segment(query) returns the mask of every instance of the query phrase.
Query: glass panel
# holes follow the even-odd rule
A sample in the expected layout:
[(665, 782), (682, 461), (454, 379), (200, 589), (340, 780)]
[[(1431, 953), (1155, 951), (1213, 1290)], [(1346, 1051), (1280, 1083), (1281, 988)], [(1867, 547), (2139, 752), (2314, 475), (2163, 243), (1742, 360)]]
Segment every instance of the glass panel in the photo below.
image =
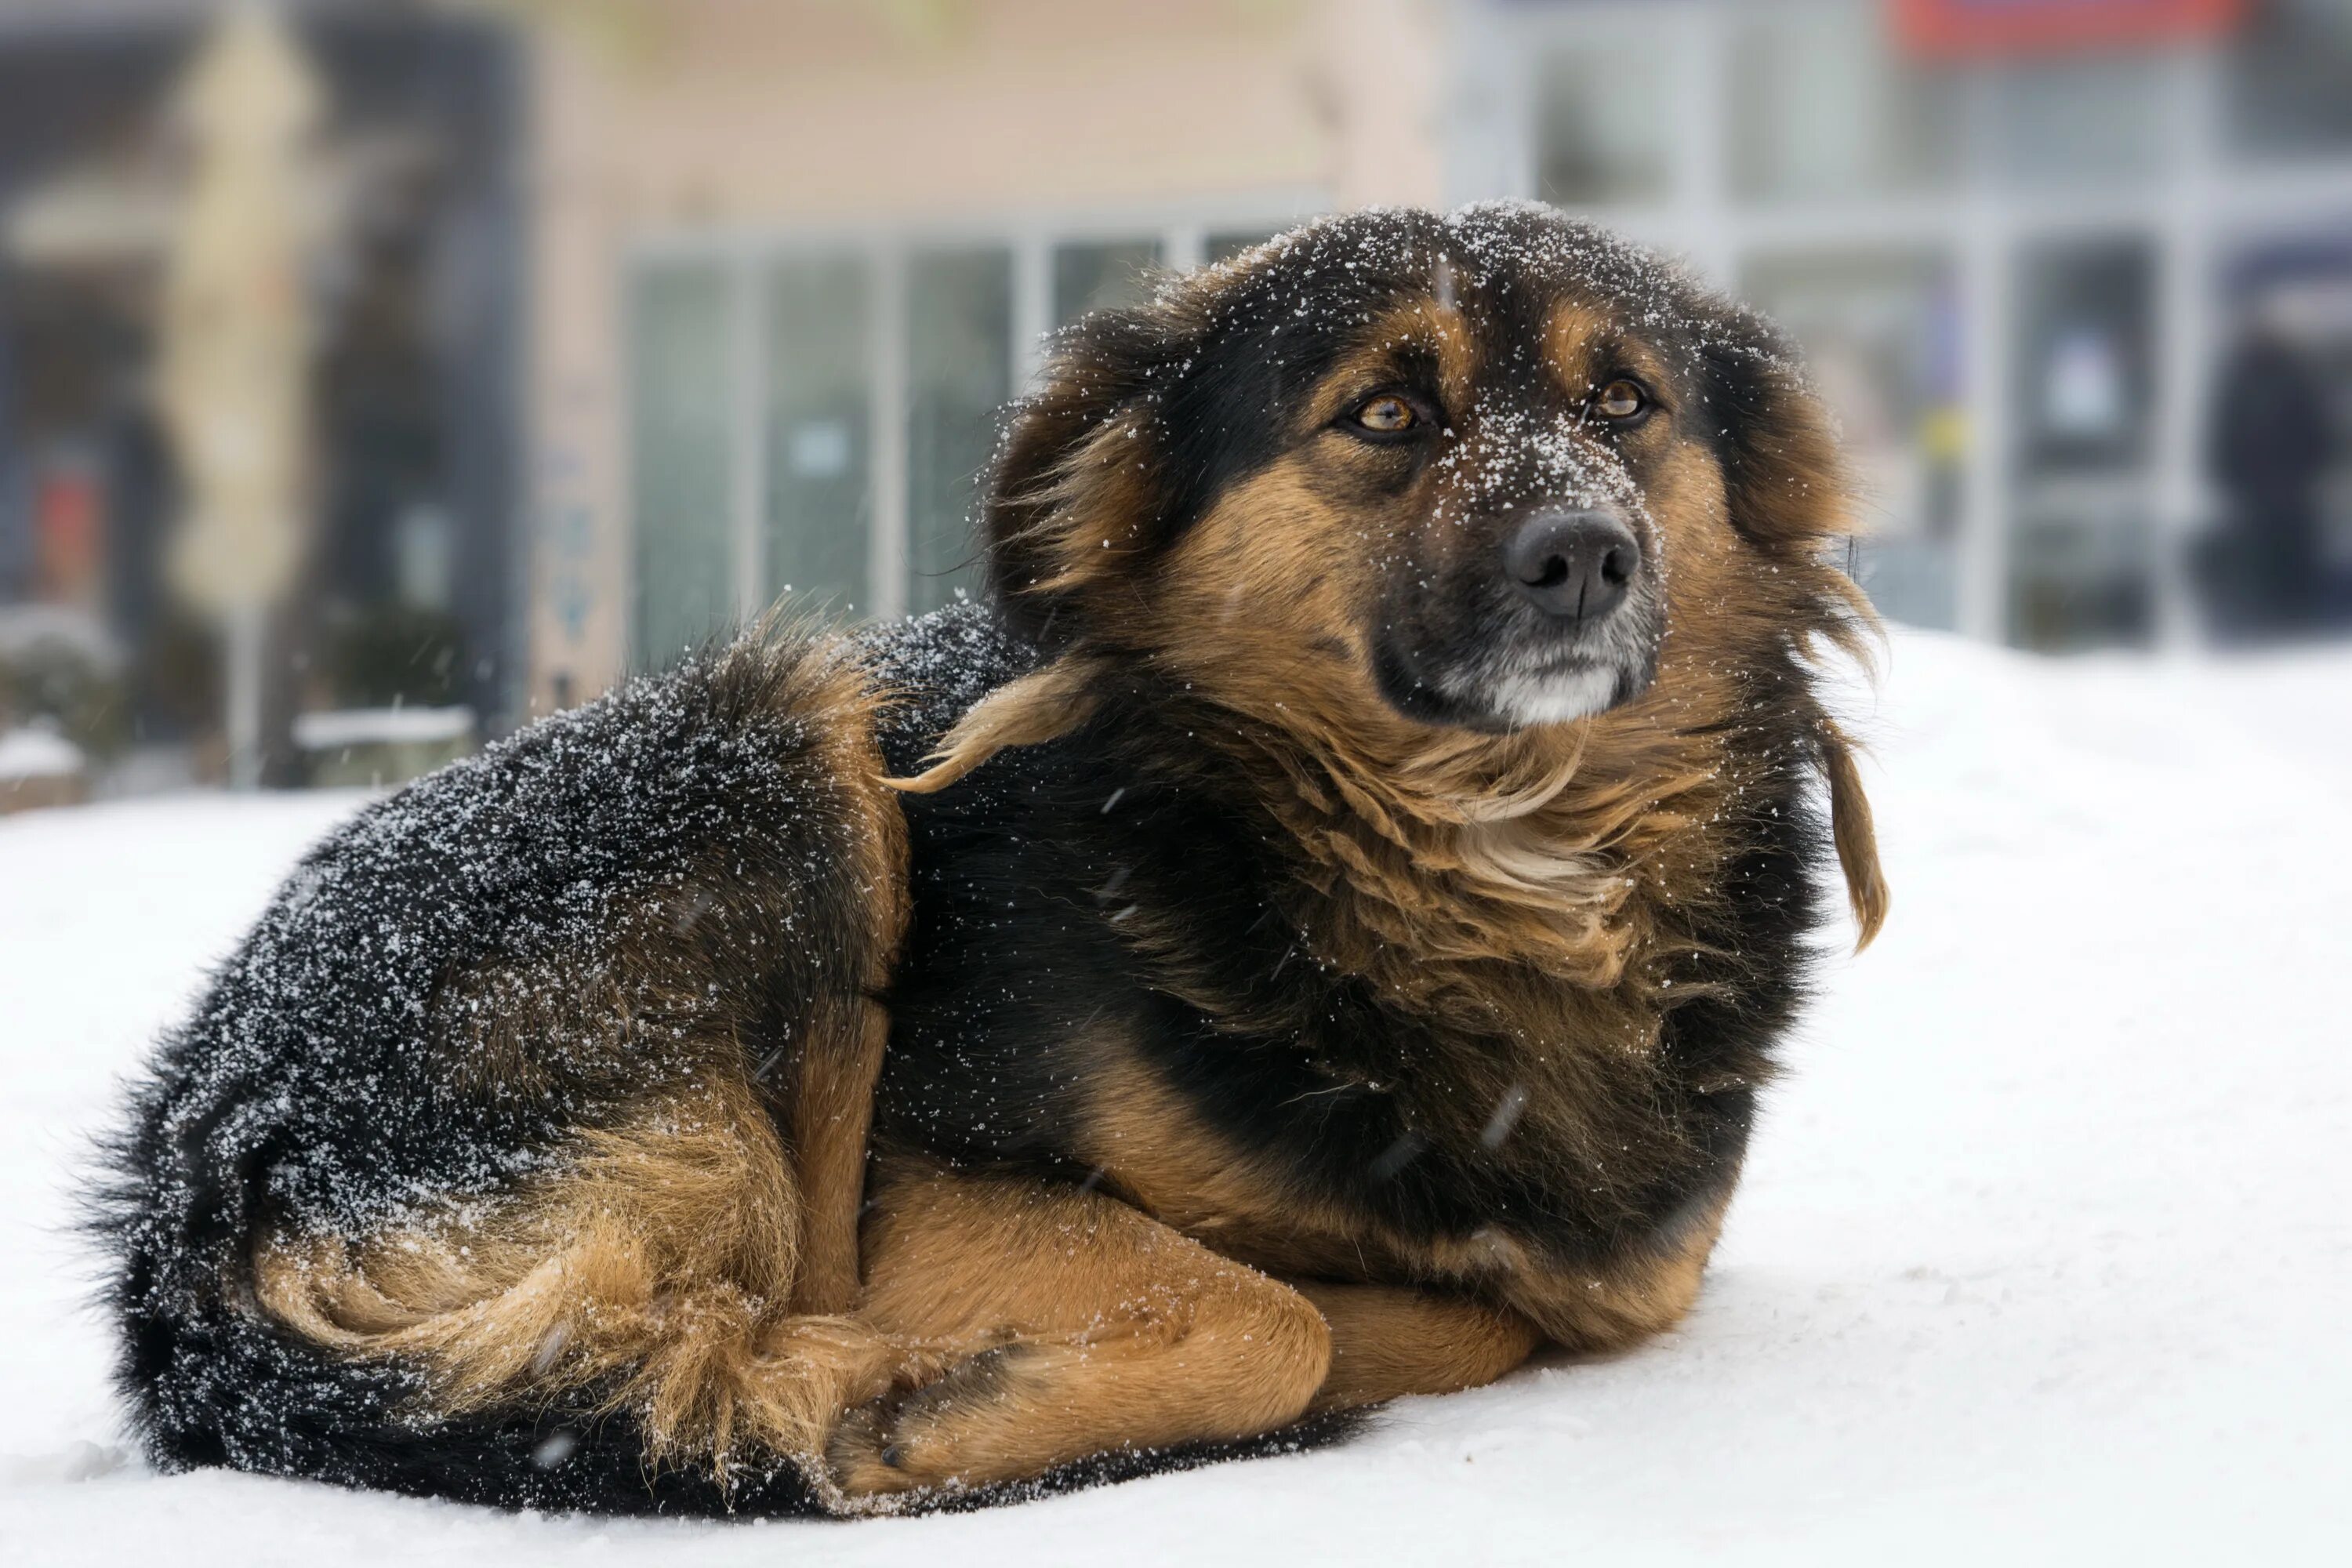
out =
[(1870, 531), (1858, 549), (1856, 573), (1884, 615), (1909, 624), (1946, 627), (1955, 625), (1959, 487), (1965, 433), (1955, 275), (1949, 261), (1931, 252), (1814, 253), (1772, 257), (1748, 266), (1742, 291), (1781, 323), (1801, 345), (1816, 385), (1841, 424), (1847, 453), (1862, 486)]
[(2143, 182), (2157, 173), (2166, 147), (2166, 102), (2155, 57), (2136, 57), (2037, 61), (2007, 68), (1995, 80), (1996, 111), (1992, 119), (1993, 174), (2001, 184), (2023, 189)]
[(661, 263), (638, 269), (633, 279), (629, 318), (632, 514), (635, 527), (635, 660), (646, 668), (666, 666), (728, 624), (733, 615), (729, 531), (730, 314), (727, 277), (716, 262)]
[(1230, 260), (1272, 237), (1276, 231), (1251, 229), (1213, 232), (1205, 237), (1203, 255), (1207, 263), (1213, 264)]
[(2144, 238), (2055, 242), (2029, 248), (2020, 258), (2017, 357), (2021, 463), (2031, 470), (2114, 467), (2137, 461), (2144, 449), (2152, 393), (2154, 257)]
[(1553, 53), (1542, 63), (1538, 79), (1538, 172), (1542, 199), (1567, 206), (1660, 200), (1668, 193), (1670, 138), (1658, 124), (1659, 106), (1669, 101), (1668, 57), (1651, 38), (1639, 47), (1629, 37), (1622, 45), (1580, 44)]
[(848, 257), (787, 259), (771, 276), (770, 483), (765, 521), (768, 595), (792, 593), (796, 602), (846, 612), (867, 601), (871, 514), (868, 487), (869, 421), (869, 277), (862, 260)]
[(2226, 281), (2216, 327), (2220, 353), (2204, 391), (2206, 456), (2212, 488), (2213, 528), (2198, 544), (2189, 580), (2216, 634), (2234, 639), (2326, 627), (2340, 635), (2352, 629), (2352, 225), (2263, 235), (2233, 249), (2221, 272)]
[(2144, 238), (2123, 238), (2038, 245), (2019, 258), (2015, 405), (2019, 411), (2010, 622), (2019, 641), (2042, 648), (2141, 640), (2151, 626), (2149, 489), (2147, 472), (2155, 344), (2153, 250)]
[(997, 413), (1011, 393), (1011, 256), (1003, 247), (914, 256), (908, 268), (909, 608), (918, 613), (950, 603), (959, 589), (976, 591), (981, 577), (971, 525), (979, 482), (992, 454)]
[(1151, 290), (1151, 271), (1160, 260), (1158, 244), (1150, 239), (1104, 243), (1073, 244), (1058, 247), (1054, 253), (1053, 308), (1055, 327), (1065, 327), (1093, 310), (1139, 305), (1148, 302)]
[(2229, 62), (2230, 128), (2234, 146), (2257, 154), (2294, 156), (2352, 149), (2352, 0), (2273, 0), (2260, 8)]
[(1843, 7), (1776, 11), (1746, 18), (1733, 34), (1729, 165), (1735, 189), (1744, 196), (1788, 199), (1867, 195), (1940, 186), (1953, 174), (1958, 109), (1952, 75), (1918, 69), (1895, 54), (1881, 30)]

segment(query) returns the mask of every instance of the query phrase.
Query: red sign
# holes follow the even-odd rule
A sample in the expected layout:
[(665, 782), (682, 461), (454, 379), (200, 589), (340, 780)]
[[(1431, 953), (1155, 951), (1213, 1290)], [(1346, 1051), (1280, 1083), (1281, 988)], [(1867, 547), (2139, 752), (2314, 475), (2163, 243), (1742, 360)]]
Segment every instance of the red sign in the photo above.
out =
[(50, 468), (37, 479), (32, 510), (36, 545), (37, 581), (41, 597), (52, 602), (96, 605), (103, 590), (105, 499), (95, 474), (80, 465), (66, 464)]
[(2249, 0), (1890, 0), (1896, 36), (1914, 51), (1936, 57), (1990, 58), (2059, 51), (2100, 46), (2181, 42), (2219, 36), (2242, 21), (2250, 9)]

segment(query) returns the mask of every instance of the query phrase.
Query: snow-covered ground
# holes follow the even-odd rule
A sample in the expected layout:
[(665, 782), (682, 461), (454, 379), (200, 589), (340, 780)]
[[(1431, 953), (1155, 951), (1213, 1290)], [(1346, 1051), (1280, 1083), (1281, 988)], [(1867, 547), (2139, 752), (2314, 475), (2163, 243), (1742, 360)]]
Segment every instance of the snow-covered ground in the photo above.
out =
[(1774, 1096), (1707, 1291), (1685, 1329), (1633, 1355), (1529, 1368), (1491, 1389), (1403, 1404), (1344, 1448), (1151, 1479), (987, 1514), (849, 1523), (614, 1523), (516, 1517), (232, 1474), (157, 1478), (123, 1450), (104, 1386), (105, 1339), (81, 1303), (90, 1266), (64, 1227), (81, 1142), (150, 1035), (181, 1008), (295, 854), (357, 797), (207, 798), (35, 814), (0, 824), (0, 1563), (627, 1563), (1225, 1562), (1656, 1562), (2340, 1561), (2352, 1519), (2352, 1029), (2343, 985), (2352, 952), (2352, 649), (2219, 665), (2028, 661), (1939, 638), (1902, 634), (1878, 696), (1857, 696), (1895, 910), (1877, 947), (1827, 969), (1827, 992)]

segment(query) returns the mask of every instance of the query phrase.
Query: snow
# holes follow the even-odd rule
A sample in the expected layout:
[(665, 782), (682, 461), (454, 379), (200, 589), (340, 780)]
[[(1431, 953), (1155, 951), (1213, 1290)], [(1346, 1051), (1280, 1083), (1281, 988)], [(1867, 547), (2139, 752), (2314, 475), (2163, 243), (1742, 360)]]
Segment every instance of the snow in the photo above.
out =
[(21, 728), (0, 731), (0, 781), (72, 776), (82, 772), (86, 762), (80, 750), (64, 737), (41, 729)]
[(307, 712), (293, 719), (292, 734), (298, 746), (306, 751), (324, 751), (371, 744), (444, 742), (471, 737), (476, 717), (470, 706), (397, 707)]
[(123, 651), (99, 618), (86, 610), (58, 605), (20, 603), (0, 605), (0, 659), (15, 660), (57, 649), (72, 655), (98, 669), (112, 671), (124, 662)]
[(2352, 935), (2341, 879), (2352, 865), (2352, 649), (2220, 664), (2095, 659), (2053, 665), (1907, 632), (1895, 637), (1879, 694), (1854, 693), (1895, 907), (1884, 938), (1858, 960), (1837, 959), (1767, 1116), (1707, 1290), (1685, 1329), (1624, 1357), (1534, 1366), (1487, 1390), (1403, 1403), (1347, 1447), (1147, 1480), (988, 1513), (851, 1523), (614, 1522), (511, 1516), (221, 1472), (159, 1479), (124, 1450), (103, 1382), (106, 1337), (82, 1304), (92, 1266), (67, 1226), (75, 1163), (126, 1068), (237, 936), (296, 853), (364, 796), (200, 797), (33, 814), (0, 822), (0, 1563), (656, 1563), (1322, 1561), (1559, 1563), (1612, 1548), (1642, 1561), (1873, 1562), (2317, 1560), (2348, 1527), (2352, 1361), (2343, 1318), (2352, 1296), (2352, 1070), (2336, 980)]

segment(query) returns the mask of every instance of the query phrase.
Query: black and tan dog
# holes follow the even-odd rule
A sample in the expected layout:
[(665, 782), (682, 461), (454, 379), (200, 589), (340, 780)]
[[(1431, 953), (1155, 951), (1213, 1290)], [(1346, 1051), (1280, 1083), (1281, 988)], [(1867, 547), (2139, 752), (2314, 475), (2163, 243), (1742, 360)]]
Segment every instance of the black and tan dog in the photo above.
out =
[(1829, 554), (1847, 521), (1831, 435), (1769, 330), (1641, 255), (1538, 208), (1330, 219), (1074, 330), (1007, 435), (983, 515), (993, 604), (842, 639), (770, 631), (533, 728), (368, 810), (308, 857), (141, 1089), (107, 1200), (128, 1394), (158, 1464), (223, 1465), (486, 1500), (604, 1510), (885, 1508), (1311, 1434), (1376, 1401), (1496, 1378), (1540, 1344), (1620, 1347), (1672, 1324), (1690, 1305), (1738, 1174), (1759, 1088), (1799, 1002), (1830, 838), (1814, 801), (1825, 774), (1837, 853), (1865, 940), (1885, 902), (1853, 765), (1812, 689), (1811, 658), (1867, 630), (1868, 613)]

